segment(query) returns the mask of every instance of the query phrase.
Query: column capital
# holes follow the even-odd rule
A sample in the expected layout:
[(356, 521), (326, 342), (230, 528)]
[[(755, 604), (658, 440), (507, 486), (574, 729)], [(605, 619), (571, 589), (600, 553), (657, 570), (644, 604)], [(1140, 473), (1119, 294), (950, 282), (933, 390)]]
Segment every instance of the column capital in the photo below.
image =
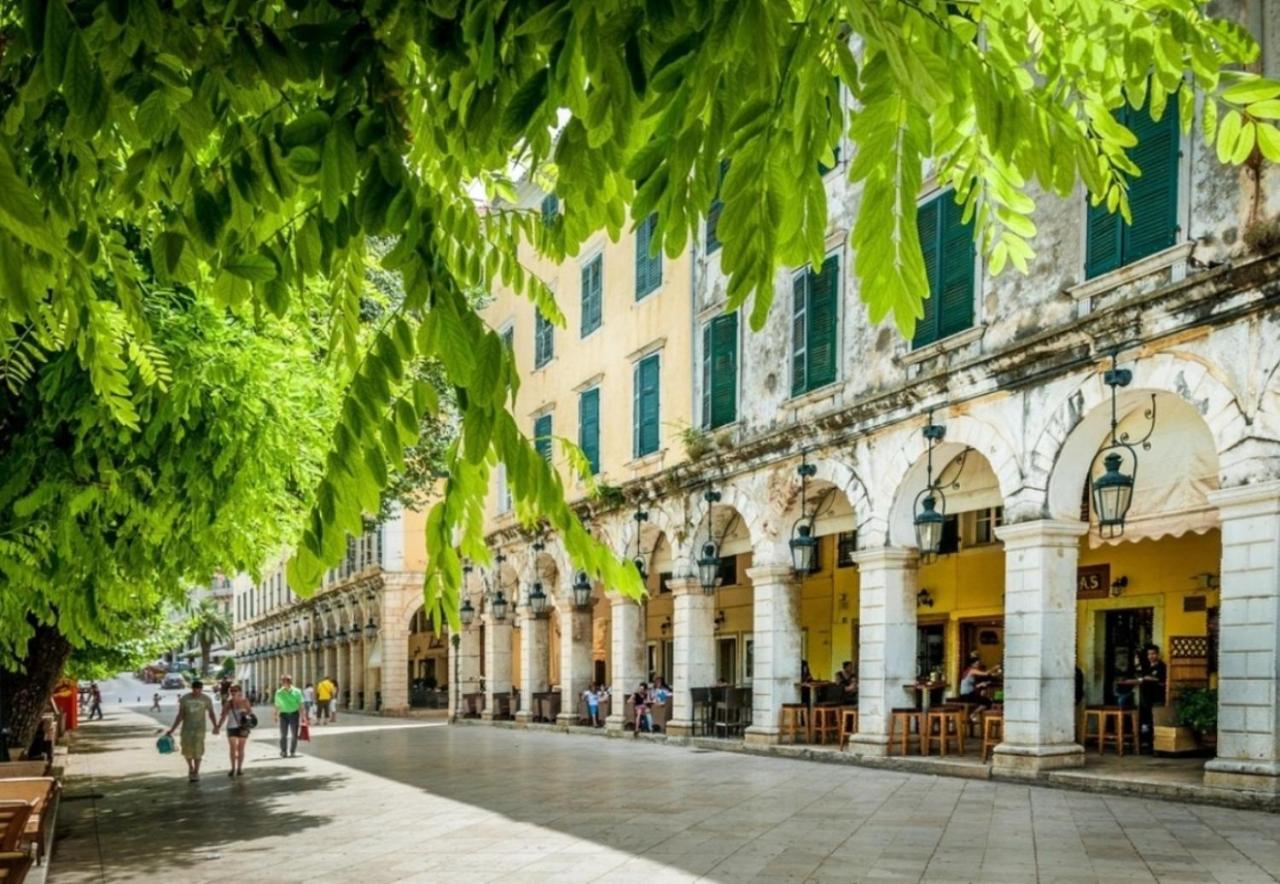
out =
[(1242, 485), (1212, 491), (1207, 494), (1208, 501), (1218, 508), (1222, 519), (1245, 518), (1256, 516), (1280, 514), (1280, 479), (1265, 482)]
[(701, 595), (705, 594), (703, 589), (700, 583), (696, 577), (687, 576), (685, 577), (674, 577), (668, 580), (668, 585), (672, 592), (673, 596)]
[(1005, 545), (1006, 552), (1016, 549), (1035, 547), (1074, 547), (1078, 545), (1080, 537), (1087, 533), (1089, 527), (1088, 523), (1077, 520), (1049, 519), (1039, 519), (1000, 526), (995, 529), (996, 535)]
[(779, 584), (798, 585), (800, 581), (791, 563), (772, 563), (755, 565), (744, 570), (745, 574), (752, 581), (753, 585), (768, 584)]
[(604, 593), (611, 605), (615, 607), (628, 604), (634, 604), (638, 605), (639, 601), (625, 594), (618, 590), (608, 590)]
[(858, 550), (851, 554), (852, 559), (860, 568), (913, 568), (918, 564), (919, 556), (918, 550), (913, 547), (909, 548), (884, 546)]

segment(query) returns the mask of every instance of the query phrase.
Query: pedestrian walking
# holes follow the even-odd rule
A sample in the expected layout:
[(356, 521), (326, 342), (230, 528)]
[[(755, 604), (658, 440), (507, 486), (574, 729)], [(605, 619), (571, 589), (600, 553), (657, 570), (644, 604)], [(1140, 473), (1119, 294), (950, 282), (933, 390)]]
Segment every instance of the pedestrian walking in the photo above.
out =
[(213, 702), (208, 695), (204, 694), (202, 682), (197, 679), (192, 682), (191, 691), (178, 699), (178, 713), (173, 724), (167, 732), (170, 737), (181, 724), (180, 743), (181, 752), (187, 763), (189, 782), (197, 782), (199, 778), (199, 771), (205, 748), (205, 729), (204, 722), (206, 715), (213, 728), (214, 736), (218, 734), (219, 727), (215, 717)]
[(280, 730), (280, 747), (281, 757), (295, 757), (300, 724), (309, 724), (309, 717), (304, 707), (304, 697), (301, 690), (293, 686), (291, 676), (285, 674), (280, 681), (280, 688), (275, 692), (273, 704), (274, 714)]
[(231, 769), (228, 773), (229, 778), (242, 775), (245, 748), (251, 727), (256, 723), (251, 704), (243, 694), (239, 685), (233, 684), (228, 687), (227, 700), (223, 705), (221, 717), (218, 722), (219, 727), (226, 723)]
[(324, 676), (316, 687), (317, 719), (323, 724), (327, 724), (331, 717), (331, 707), (335, 691), (334, 683), (328, 676)]
[(101, 707), (102, 697), (100, 689), (96, 682), (90, 685), (91, 702), (89, 720), (105, 718)]
[(161, 711), (161, 694), (157, 692), (153, 694), (152, 706), (150, 711)]
[(304, 688), (304, 699), (309, 716), (315, 717), (317, 715), (316, 704), (316, 691), (313, 684), (307, 683)]
[(338, 718), (338, 711), (341, 695), (340, 685), (335, 679), (331, 679), (332, 692), (332, 696), (330, 708), (330, 720), (336, 723)]

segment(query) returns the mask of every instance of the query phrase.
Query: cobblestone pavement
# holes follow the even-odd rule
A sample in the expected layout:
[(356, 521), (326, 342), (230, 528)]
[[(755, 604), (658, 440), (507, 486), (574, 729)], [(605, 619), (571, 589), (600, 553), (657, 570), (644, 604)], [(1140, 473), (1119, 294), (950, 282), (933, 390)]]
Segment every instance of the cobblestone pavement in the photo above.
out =
[(224, 739), (209, 738), (208, 768), (201, 784), (187, 784), (180, 758), (155, 753), (156, 720), (119, 708), (81, 730), (71, 762), (50, 880), (54, 884), (97, 882), (382, 882), (574, 881), (873, 881), (1274, 881), (1280, 873), (1280, 815), (666, 746), (628, 740), (345, 716), (337, 725), (318, 729), (303, 758), (279, 759), (265, 711), (242, 778), (228, 779)]

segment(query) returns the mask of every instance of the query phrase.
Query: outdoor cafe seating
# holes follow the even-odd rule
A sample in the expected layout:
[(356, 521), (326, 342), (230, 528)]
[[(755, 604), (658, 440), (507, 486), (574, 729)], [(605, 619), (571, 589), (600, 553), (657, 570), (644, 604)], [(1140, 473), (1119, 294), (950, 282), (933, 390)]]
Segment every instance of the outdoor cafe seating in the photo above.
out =
[(726, 685), (692, 688), (691, 696), (694, 712), (694, 726), (698, 735), (723, 737), (742, 736), (752, 720), (752, 693), (750, 687), (735, 687)]

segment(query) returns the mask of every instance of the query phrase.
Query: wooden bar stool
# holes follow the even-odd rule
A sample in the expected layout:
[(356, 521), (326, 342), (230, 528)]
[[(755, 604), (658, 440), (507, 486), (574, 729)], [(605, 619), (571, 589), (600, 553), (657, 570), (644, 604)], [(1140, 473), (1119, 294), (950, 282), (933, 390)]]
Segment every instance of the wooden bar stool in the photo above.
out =
[(1106, 706), (1101, 710), (1099, 738), (1099, 754), (1102, 754), (1107, 746), (1114, 746), (1119, 757), (1124, 755), (1126, 741), (1131, 742), (1133, 754), (1137, 754), (1139, 750), (1138, 739), (1139, 722), (1137, 709), (1118, 706)]
[(940, 756), (946, 757), (949, 746), (954, 746), (957, 754), (964, 754), (965, 715), (963, 709), (946, 706), (930, 709), (921, 740), (921, 754), (928, 755), (934, 741), (938, 743)]
[(782, 704), (781, 711), (779, 742), (783, 742), (789, 736), (793, 744), (797, 742), (798, 737), (802, 735), (806, 737), (806, 742), (810, 742), (809, 731), (808, 710), (804, 704)]
[(840, 720), (840, 706), (817, 706), (814, 710), (814, 716), (812, 724), (813, 743), (818, 744), (825, 744), (830, 737), (830, 742), (839, 742), (841, 729)]
[(905, 755), (909, 753), (909, 744), (912, 737), (912, 726), (914, 726), (918, 741), (922, 740), (921, 711), (910, 706), (905, 708), (895, 708), (891, 710), (889, 737), (889, 750), (891, 750), (895, 736), (901, 727), (900, 746), (900, 754)]
[[(1082, 744), (1087, 750), (1090, 740), (1097, 740), (1099, 754), (1103, 753), (1102, 736), (1102, 714), (1105, 707), (1101, 706), (1086, 706), (1084, 713), (1084, 718), (1082, 740)], [(1094, 726), (1092, 731), (1090, 725)]]
[(988, 761), (994, 748), (1003, 740), (1003, 714), (1001, 710), (986, 710), (982, 716), (982, 742), (981, 757), (983, 762)]
[(858, 731), (858, 725), (859, 715), (858, 708), (854, 706), (841, 707), (840, 714), (840, 748), (844, 749), (848, 742), (850, 737)]

